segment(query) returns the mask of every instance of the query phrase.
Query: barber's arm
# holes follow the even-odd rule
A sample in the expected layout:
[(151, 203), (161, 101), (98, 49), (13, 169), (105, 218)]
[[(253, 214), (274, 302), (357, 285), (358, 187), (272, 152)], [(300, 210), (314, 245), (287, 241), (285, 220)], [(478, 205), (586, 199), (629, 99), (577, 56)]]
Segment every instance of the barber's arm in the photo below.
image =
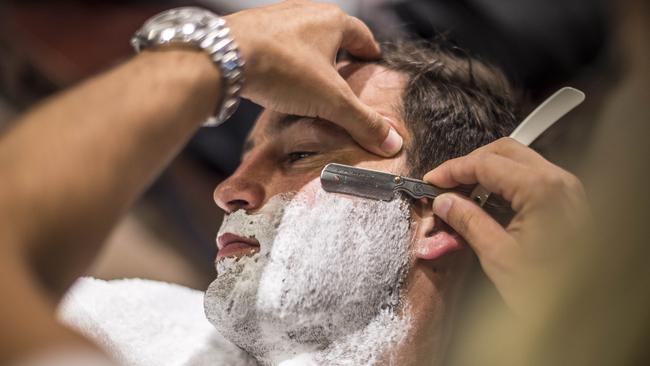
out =
[(484, 271), (494, 284), (508, 306), (514, 313), (524, 316), (529, 308), (524, 289), (529, 289), (536, 284), (529, 282), (545, 275), (545, 271), (559, 271), (562, 260), (572, 249), (557, 245), (567, 241), (565, 236), (581, 226), (589, 216), (583, 185), (575, 176), (549, 162), (531, 149), (510, 138), (504, 138), (478, 149), (466, 156), (445, 162), (427, 174), (423, 179), (438, 186), (449, 188), (462, 184), (480, 184), (491, 192), (498, 194), (510, 202), (516, 214), (508, 226), (504, 228), (475, 203), (456, 194), (445, 194), (436, 198), (433, 205), (434, 214), (446, 222), (464, 238), (477, 255)]
[[(3, 298), (0, 307), (0, 363), (59, 344), (86, 343), (81, 338), (57, 324), (54, 318), (54, 308), (60, 296), (93, 259), (111, 228), (137, 197), (181, 148), (204, 120), (214, 112), (221, 96), (222, 76), (206, 53), (191, 50), (161, 47), (141, 54), (122, 65), (47, 101), (22, 117), (0, 140), (0, 292)], [(379, 55), (379, 48), (365, 24), (330, 5), (293, 1), (261, 9), (245, 11), (225, 17), (246, 63), (243, 96), (263, 105), (286, 113), (322, 117), (340, 124), (368, 149), (382, 155), (394, 155), (401, 147), (401, 138), (390, 132), (389, 124), (378, 114), (360, 102), (334, 68), (333, 61), (340, 47), (362, 58), (373, 58)]]

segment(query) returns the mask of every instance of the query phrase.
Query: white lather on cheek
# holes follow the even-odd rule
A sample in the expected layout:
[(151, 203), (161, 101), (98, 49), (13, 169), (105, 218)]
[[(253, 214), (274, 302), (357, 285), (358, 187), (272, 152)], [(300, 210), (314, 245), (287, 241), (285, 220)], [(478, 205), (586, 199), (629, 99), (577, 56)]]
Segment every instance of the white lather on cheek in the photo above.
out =
[(373, 364), (382, 352), (400, 342), (410, 325), (407, 318), (396, 315), (395, 310), (400, 304), (400, 291), (409, 261), (409, 245), (411, 237), (409, 207), (401, 200), (383, 202), (324, 192), (317, 177), (293, 194), (274, 197), (254, 216), (241, 211), (228, 216), (219, 232), (255, 236), (261, 243), (260, 253), (239, 259), (224, 259), (217, 278), (206, 292), (205, 307), (208, 318), (224, 336), (256, 357), (263, 365), (278, 364), (301, 353), (321, 364)]

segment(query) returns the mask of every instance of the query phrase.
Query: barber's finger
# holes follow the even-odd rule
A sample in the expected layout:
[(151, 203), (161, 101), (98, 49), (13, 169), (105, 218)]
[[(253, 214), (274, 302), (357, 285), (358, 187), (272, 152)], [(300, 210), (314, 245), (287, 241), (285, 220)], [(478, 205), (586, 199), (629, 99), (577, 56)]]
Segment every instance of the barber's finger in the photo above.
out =
[(493, 153), (472, 154), (447, 161), (425, 175), (424, 180), (440, 187), (449, 188), (464, 184), (480, 184), (489, 191), (500, 195), (514, 205), (517, 198), (521, 199), (525, 197), (515, 197), (517, 193), (527, 188), (530, 182), (531, 171), (528, 167), (513, 160)]
[(486, 258), (488, 259), (496, 253), (504, 249), (504, 247), (514, 243), (514, 239), (506, 232), (504, 228), (482, 209), (470, 200), (453, 193), (446, 193), (435, 198), (433, 205), (433, 210), (434, 214), (444, 221), (466, 240), (480, 258), (482, 263)]
[(343, 128), (362, 146), (369, 151), (381, 156), (390, 157), (395, 155), (401, 150), (403, 143), (403, 139), (391, 125), (388, 119), (377, 112), (361, 101), (353, 92), (345, 81), (336, 72), (336, 78), (341, 79), (336, 87), (338, 95), (337, 100), (330, 108), (325, 108), (320, 116), (339, 125)]
[(473, 151), (471, 154), (478, 154), (486, 152), (489, 152), (509, 158), (520, 163), (532, 166), (541, 166), (545, 165), (549, 162), (532, 149), (516, 140), (509, 137), (503, 137), (489, 144), (483, 146)]
[(351, 16), (347, 16), (346, 25), (345, 23), (341, 44), (341, 48), (347, 51), (351, 54), (357, 57), (370, 60), (378, 58), (381, 53), (380, 47), (367, 25), (358, 18)]

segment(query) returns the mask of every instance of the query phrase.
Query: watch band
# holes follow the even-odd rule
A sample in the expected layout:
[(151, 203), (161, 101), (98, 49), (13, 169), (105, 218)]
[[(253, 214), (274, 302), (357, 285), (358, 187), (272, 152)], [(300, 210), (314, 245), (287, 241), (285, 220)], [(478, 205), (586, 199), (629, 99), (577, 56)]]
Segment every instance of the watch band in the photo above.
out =
[(205, 9), (194, 7), (182, 7), (163, 12), (147, 20), (141, 29), (132, 38), (131, 43), (136, 52), (169, 44), (177, 44), (188, 45), (202, 50), (209, 54), (213, 62), (219, 67), (222, 77), (222, 99), (214, 116), (210, 117), (203, 126), (217, 126), (229, 118), (236, 110), (239, 104), (241, 91), (244, 81), (243, 73), (244, 61), (240, 54), (237, 44), (230, 35), (230, 31), (224, 19)]

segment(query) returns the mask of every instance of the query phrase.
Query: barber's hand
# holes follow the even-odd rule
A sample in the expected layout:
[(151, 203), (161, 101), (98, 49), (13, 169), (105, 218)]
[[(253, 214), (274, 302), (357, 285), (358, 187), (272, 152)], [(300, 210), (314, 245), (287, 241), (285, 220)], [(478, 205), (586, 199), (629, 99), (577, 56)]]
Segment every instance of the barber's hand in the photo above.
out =
[(339, 49), (345, 49), (353, 55), (365, 59), (372, 59), (380, 56), (380, 48), (367, 26), (357, 18), (347, 15), (339, 8), (330, 4), (320, 4), (303, 1), (289, 1), (276, 5), (242, 11), (226, 17), (234, 37), (238, 44), (246, 62), (245, 71), (246, 83), (243, 96), (267, 108), (283, 113), (323, 118), (338, 124), (349, 132), (354, 139), (367, 150), (383, 156), (394, 156), (402, 147), (402, 139), (382, 116), (359, 100), (335, 68), (335, 58)]
[(480, 184), (492, 192), (500, 195), (510, 202), (516, 214), (510, 224), (505, 229), (477, 205), (468, 199), (454, 194), (445, 194), (436, 198), (433, 205), (434, 214), (446, 222), (463, 237), (476, 253), (485, 272), (494, 284), (509, 307), (519, 314), (526, 312), (526, 300), (522, 291), (533, 284), (525, 283), (532, 276), (553, 269), (555, 264), (572, 249), (562, 246), (566, 241), (565, 235), (579, 226), (588, 215), (585, 194), (581, 183), (575, 176), (550, 163), (531, 149), (510, 138), (504, 138), (481, 148), (466, 156), (447, 161), (424, 176), (424, 180), (440, 187), (450, 188), (462, 184)]

